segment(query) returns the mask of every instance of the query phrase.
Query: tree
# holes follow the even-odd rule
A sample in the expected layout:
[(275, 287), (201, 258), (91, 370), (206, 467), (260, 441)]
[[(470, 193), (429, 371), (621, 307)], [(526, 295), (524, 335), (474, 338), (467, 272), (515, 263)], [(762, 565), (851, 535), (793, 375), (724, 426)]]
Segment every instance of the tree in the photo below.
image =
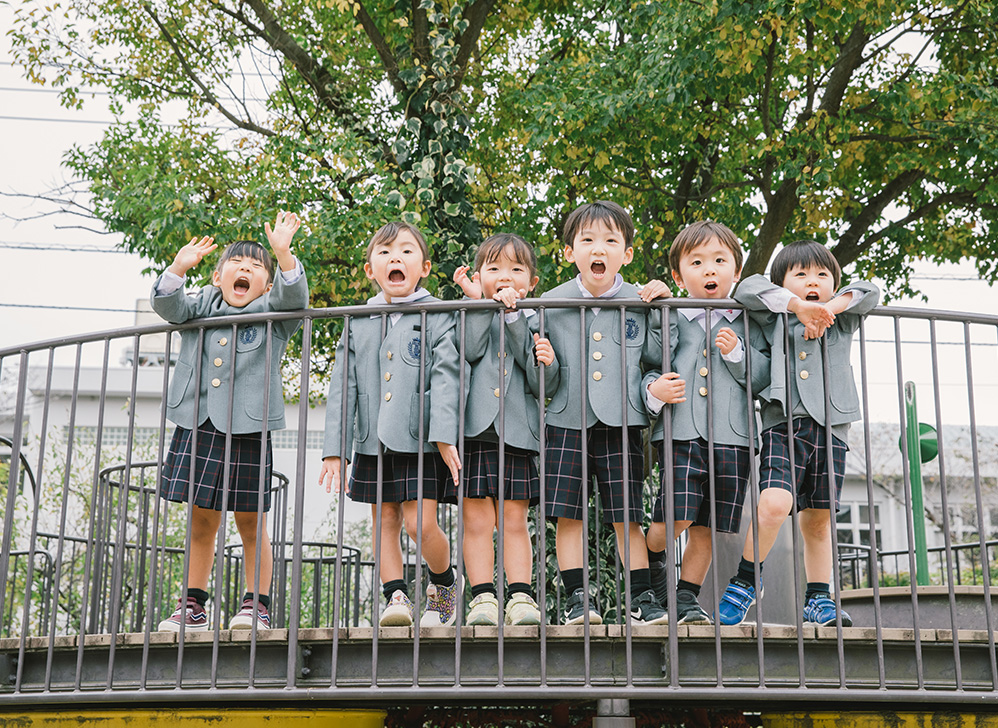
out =
[(559, 237), (562, 219), (577, 203), (604, 196), (631, 208), (640, 229), (634, 278), (667, 276), (666, 249), (677, 231), (695, 219), (710, 216), (731, 226), (751, 250), (744, 273), (763, 271), (779, 243), (807, 235), (829, 243), (855, 276), (882, 276), (894, 295), (907, 291), (911, 261), (975, 258), (983, 276), (997, 280), (995, 219), (998, 164), (995, 2), (945, 0), (863, 3), (773, 0), (749, 5), (730, 0), (500, 4), (495, 0), (381, 2), (229, 0), (192, 4), (171, 0), (68, 0), (45, 13), (26, 0), (11, 33), (16, 58), (31, 78), (61, 87), (65, 104), (77, 107), (90, 87), (109, 87), (117, 109), (136, 104), (140, 119), (113, 125), (98, 145), (69, 153), (67, 163), (88, 185), (98, 218), (159, 269), (182, 240), (210, 231), (222, 242), (259, 235), (262, 222), (280, 207), (306, 212), (309, 233), (299, 251), (311, 278), (314, 307), (362, 300), (371, 290), (360, 269), (364, 241), (382, 222), (402, 215), (424, 227), (433, 243), (439, 283), (468, 258), (484, 232), (511, 230), (528, 235), (539, 247), (543, 287), (563, 274)]

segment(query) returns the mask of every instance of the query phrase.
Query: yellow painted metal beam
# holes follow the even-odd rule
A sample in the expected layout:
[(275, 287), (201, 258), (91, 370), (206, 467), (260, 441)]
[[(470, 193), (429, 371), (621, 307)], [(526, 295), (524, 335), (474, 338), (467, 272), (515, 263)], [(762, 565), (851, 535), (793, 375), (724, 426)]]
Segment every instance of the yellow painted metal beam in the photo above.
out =
[(831, 712), (763, 713), (761, 717), (764, 728), (998, 728), (998, 713), (965, 713), (956, 711), (914, 712), (873, 711), (869, 712)]
[(202, 728), (206, 725), (217, 728), (384, 728), (385, 711), (320, 709), (298, 710), (185, 709), (138, 709), (89, 711), (68, 710), (39, 712), (15, 711), (0, 712), (0, 724), (5, 728), (167, 728)]

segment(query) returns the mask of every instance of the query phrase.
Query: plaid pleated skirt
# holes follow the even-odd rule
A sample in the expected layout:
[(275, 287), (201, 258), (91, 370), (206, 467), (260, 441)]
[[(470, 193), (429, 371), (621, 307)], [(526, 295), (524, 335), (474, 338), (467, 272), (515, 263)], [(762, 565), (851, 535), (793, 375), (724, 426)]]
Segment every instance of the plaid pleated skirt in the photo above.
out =
[[(197, 431), (197, 449), (193, 476), (194, 504), (205, 509), (222, 510), (225, 468), (225, 446), (226, 434), (217, 430), (208, 419)], [(229, 468), (227, 511), (257, 512), (260, 491), (261, 435), (257, 434), (232, 435)], [(191, 456), (193, 431), (178, 426), (175, 430), (164, 464), (160, 484), (160, 497), (173, 502), (188, 502), (191, 483)], [(268, 431), (263, 479), (263, 512), (269, 511), (271, 503), (270, 493), (273, 463), (270, 435)]]
[[(486, 498), (499, 499), (499, 443), (495, 442), (469, 439), (465, 441), (464, 467), (465, 495), (470, 498)], [(525, 500), (536, 506), (539, 500), (540, 483), (536, 463), (536, 453), (506, 445), (503, 464), (504, 500)]]
[[(382, 456), (382, 470), (380, 486), (383, 502), (397, 503), (417, 500), (419, 492), (419, 464), (418, 455), (414, 453), (385, 452)], [(456, 489), (450, 472), (438, 452), (424, 452), (423, 457), (422, 497), (445, 503), (457, 503)], [(377, 456), (357, 453), (353, 462), (347, 493), (353, 501), (376, 504), (379, 487)]]

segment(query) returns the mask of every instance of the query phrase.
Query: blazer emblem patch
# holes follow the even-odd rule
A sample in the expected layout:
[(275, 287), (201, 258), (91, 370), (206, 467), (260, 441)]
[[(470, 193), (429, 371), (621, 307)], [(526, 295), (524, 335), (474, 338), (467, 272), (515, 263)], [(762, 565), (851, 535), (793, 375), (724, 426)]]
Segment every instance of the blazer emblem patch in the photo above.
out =
[(420, 357), (421, 347), (421, 341), (419, 337), (413, 337), (408, 343), (407, 350), (409, 354), (412, 358), (418, 359)]
[(640, 333), (640, 327), (636, 319), (628, 317), (625, 323), (625, 335), (627, 340), (633, 340), (637, 339)]
[(256, 326), (249, 326), (241, 329), (239, 336), (239, 340), (244, 344), (250, 344), (256, 339), (258, 334)]

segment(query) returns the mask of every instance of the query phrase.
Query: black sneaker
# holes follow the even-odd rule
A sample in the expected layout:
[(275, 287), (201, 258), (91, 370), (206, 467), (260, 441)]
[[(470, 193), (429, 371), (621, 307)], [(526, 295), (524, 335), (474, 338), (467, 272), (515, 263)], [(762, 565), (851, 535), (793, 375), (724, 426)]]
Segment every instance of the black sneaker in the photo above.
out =
[(667, 566), (665, 560), (664, 559), (657, 561), (649, 560), (649, 566), (651, 586), (656, 598), (663, 609), (667, 608), (668, 599)]
[(685, 589), (677, 591), (676, 597), (677, 619), (677, 624), (712, 624), (712, 620), (699, 604), (696, 595)]
[[(570, 595), (565, 604), (564, 609), (564, 624), (569, 625), (583, 624), (585, 619), (586, 610), (585, 605), (586, 594), (583, 588), (578, 588)], [(598, 611), (594, 600), (589, 600), (589, 621), (590, 625), (601, 625), (603, 620), (602, 617)]]
[(662, 608), (652, 589), (650, 589), (631, 599), (631, 616), (635, 623), (652, 624), (666, 624), (668, 621), (668, 614), (666, 610)]

